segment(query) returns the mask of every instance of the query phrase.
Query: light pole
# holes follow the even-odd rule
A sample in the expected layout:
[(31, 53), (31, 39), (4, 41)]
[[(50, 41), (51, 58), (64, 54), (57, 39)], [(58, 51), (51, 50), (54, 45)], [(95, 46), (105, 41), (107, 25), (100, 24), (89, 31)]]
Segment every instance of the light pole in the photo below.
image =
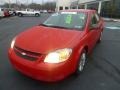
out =
[(9, 0), (9, 8), (11, 8), (11, 1)]
[(44, 8), (44, 0), (42, 0), (42, 11)]
[(56, 6), (55, 11), (57, 12), (59, 10), (58, 1), (59, 0), (56, 0)]
[(79, 9), (79, 0), (77, 0), (77, 9)]
[(28, 0), (27, 1), (27, 6), (28, 4)]
[(102, 1), (99, 1), (98, 12), (99, 15), (101, 12), (102, 5)]

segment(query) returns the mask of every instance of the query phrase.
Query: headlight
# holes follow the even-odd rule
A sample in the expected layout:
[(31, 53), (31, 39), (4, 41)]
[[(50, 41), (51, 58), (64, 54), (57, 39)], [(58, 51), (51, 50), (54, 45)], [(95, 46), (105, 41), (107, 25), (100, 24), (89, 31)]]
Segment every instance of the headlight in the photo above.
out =
[(49, 53), (46, 57), (44, 61), (44, 62), (51, 63), (58, 63), (66, 61), (70, 56), (72, 52), (72, 49), (66, 48), (65, 49), (61, 49), (54, 52)]
[(13, 48), (15, 43), (16, 38), (14, 38), (11, 43), (11, 48)]

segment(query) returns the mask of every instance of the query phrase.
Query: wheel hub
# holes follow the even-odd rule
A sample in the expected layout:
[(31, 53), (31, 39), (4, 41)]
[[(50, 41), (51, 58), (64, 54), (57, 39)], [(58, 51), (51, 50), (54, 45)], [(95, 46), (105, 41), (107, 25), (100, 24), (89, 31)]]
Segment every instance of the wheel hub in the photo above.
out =
[(82, 71), (84, 67), (86, 59), (86, 54), (84, 52), (81, 56), (81, 57), (79, 65), (79, 71)]

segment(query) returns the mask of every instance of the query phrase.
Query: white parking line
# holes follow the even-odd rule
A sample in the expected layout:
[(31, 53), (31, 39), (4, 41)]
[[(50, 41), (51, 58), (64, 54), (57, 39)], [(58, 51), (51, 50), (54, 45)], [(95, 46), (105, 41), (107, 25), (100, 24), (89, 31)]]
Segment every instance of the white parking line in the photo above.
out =
[(106, 27), (104, 28), (113, 29), (120, 29), (120, 27)]

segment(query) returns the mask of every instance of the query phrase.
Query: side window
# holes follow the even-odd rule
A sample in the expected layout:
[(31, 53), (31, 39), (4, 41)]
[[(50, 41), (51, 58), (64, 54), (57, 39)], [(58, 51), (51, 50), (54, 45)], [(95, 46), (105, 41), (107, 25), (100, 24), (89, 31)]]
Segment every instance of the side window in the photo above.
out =
[(92, 25), (97, 24), (97, 19), (94, 14), (92, 17), (91, 23)]
[(27, 11), (30, 11), (28, 8)]
[(65, 7), (66, 10), (70, 8), (66, 7)]
[(100, 19), (98, 15), (97, 14), (93, 14), (91, 18), (91, 25), (90, 26), (95, 28), (95, 26), (96, 28), (98, 24)]
[(4, 9), (1, 9), (1, 11), (4, 11)]

